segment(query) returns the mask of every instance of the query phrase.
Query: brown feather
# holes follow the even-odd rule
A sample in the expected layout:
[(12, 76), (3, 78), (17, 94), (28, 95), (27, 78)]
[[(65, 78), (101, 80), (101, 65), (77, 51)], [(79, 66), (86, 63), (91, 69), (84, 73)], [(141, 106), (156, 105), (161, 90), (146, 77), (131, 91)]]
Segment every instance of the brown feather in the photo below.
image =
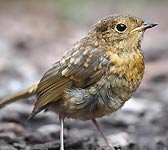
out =
[[(79, 52), (72, 50), (71, 51), (71, 55), (69, 52), (68, 55), (70, 55), (66, 61), (65, 59), (65, 63), (61, 63), (61, 62), (64, 58), (64, 56), (61, 61), (56, 63), (48, 70), (41, 80), (38, 86), (36, 94), (37, 98), (37, 102), (36, 103), (33, 111), (31, 115), (31, 117), (38, 113), (40, 111), (46, 108), (50, 103), (55, 102), (59, 100), (63, 97), (65, 91), (70, 88), (85, 88), (97, 82), (101, 78), (105, 71), (105, 67), (100, 67), (99, 69), (99, 66), (108, 65), (109, 61), (105, 58), (101, 61), (100, 62), (100, 57), (102, 57), (102, 52), (96, 48), (92, 47), (89, 45), (82, 49), (84, 50)], [(89, 50), (90, 53), (86, 53), (85, 50)], [(81, 57), (82, 61), (79, 60)], [(76, 49), (78, 46), (77, 44)]]

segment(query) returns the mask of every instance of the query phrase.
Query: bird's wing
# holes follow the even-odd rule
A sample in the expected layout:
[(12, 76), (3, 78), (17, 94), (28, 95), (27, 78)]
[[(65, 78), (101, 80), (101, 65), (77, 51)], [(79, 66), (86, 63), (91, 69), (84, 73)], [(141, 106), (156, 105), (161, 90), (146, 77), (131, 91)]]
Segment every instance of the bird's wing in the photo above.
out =
[(105, 55), (105, 54), (96, 48), (92, 46), (88, 46), (81, 49), (77, 48), (76, 50), (71, 50), (73, 51), (69, 54), (65, 55), (62, 59), (62, 60), (54, 64), (46, 73), (41, 80), (38, 86), (36, 96), (37, 94), (37, 101), (35, 105), (34, 109), (31, 115), (31, 117), (33, 116), (46, 107), (49, 103), (54, 102), (62, 98), (64, 93), (66, 89), (73, 88), (86, 88), (91, 85), (97, 82), (102, 77), (106, 70), (109, 63), (108, 57), (107, 59)]

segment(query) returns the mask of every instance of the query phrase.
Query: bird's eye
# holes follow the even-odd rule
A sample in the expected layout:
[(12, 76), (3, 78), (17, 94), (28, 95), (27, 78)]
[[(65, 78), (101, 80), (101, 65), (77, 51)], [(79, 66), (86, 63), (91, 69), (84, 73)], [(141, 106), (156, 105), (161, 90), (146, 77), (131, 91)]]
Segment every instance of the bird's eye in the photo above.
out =
[(117, 31), (122, 32), (126, 30), (126, 28), (127, 28), (125, 24), (118, 24), (116, 27)]

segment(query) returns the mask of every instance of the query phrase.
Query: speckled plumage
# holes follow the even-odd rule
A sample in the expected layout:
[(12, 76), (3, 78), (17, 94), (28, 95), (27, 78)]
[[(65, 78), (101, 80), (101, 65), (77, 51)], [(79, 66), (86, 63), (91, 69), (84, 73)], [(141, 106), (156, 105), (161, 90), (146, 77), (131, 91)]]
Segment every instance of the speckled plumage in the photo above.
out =
[[(117, 15), (119, 16), (111, 16), (103, 19), (93, 26), (86, 37), (73, 45), (65, 54), (62, 59), (52, 66), (43, 77), (38, 86), (37, 91), (37, 101), (32, 116), (45, 108), (48, 108), (58, 113), (62, 117), (75, 118), (83, 120), (87, 120), (103, 116), (109, 114), (118, 109), (130, 98), (141, 82), (144, 72), (144, 67), (143, 56), (140, 45), (144, 30), (131, 33), (132, 30), (143, 25), (143, 21), (141, 19), (129, 16)], [(127, 25), (127, 30), (123, 33), (116, 31), (116, 25), (120, 23)]]

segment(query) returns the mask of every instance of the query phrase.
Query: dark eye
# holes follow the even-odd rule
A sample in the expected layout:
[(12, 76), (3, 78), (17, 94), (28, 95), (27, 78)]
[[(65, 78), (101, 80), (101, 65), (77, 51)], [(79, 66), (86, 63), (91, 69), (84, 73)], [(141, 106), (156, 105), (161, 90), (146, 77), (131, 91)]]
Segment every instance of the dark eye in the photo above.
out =
[(121, 32), (125, 31), (127, 27), (126, 26), (125, 24), (118, 24), (116, 27), (116, 29), (120, 32)]

